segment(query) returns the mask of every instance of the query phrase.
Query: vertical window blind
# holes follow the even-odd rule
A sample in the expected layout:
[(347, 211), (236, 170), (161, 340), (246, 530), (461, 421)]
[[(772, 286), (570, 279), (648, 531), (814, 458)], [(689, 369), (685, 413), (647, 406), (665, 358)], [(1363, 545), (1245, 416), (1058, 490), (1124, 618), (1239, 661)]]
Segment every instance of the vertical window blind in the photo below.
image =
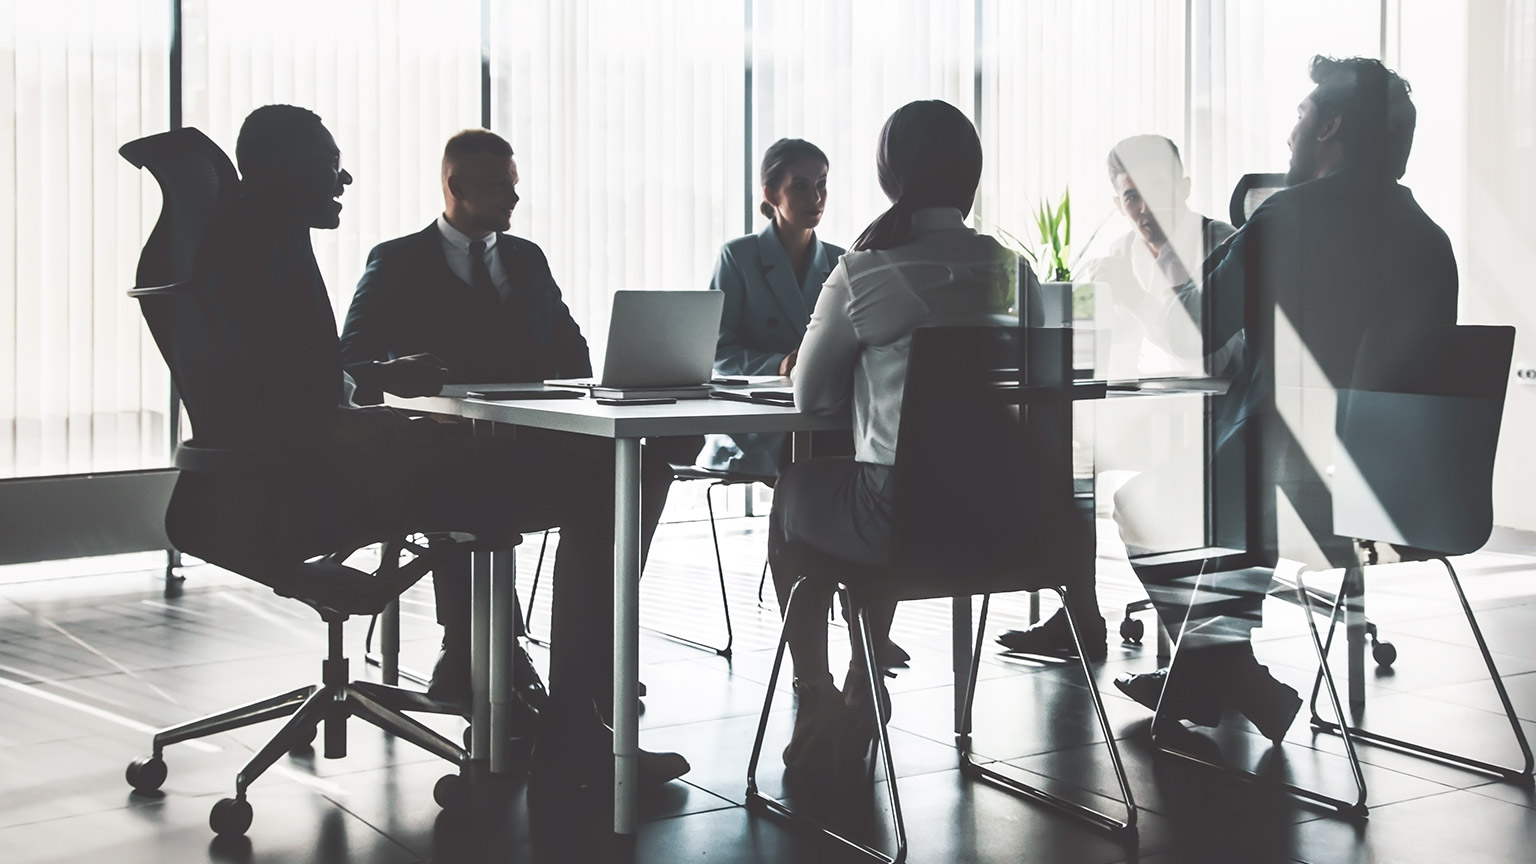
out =
[[(182, 0), (184, 124), (200, 127), (231, 153), (240, 120), (258, 105), (285, 101), (315, 109), (335, 134), (355, 183), (347, 192), (341, 230), (315, 233), (317, 253), (339, 317), (344, 312), (372, 244), (424, 227), (442, 209), (437, 162), (446, 136), (480, 122), (482, 36), (490, 71), (492, 127), (513, 142), (522, 180), (513, 230), (542, 245), (570, 306), (600, 361), (612, 291), (623, 288), (702, 289), (723, 241), (761, 226), (757, 165), (765, 146), (781, 136), (808, 138), (826, 150), (832, 164), (823, 238), (846, 246), (887, 203), (877, 184), (873, 159), (880, 125), (893, 109), (914, 98), (946, 98), (977, 121), (987, 160), (974, 218), (979, 230), (1027, 234), (1032, 208), (1071, 187), (1079, 246), (1101, 222), (1100, 242), (1129, 228), (1113, 213), (1103, 154), (1122, 135), (1155, 131), (1180, 142), (1194, 183), (1194, 207), (1220, 218), (1232, 183), (1245, 171), (1283, 170), (1293, 106), (1308, 89), (1305, 61), (1314, 53), (1375, 55), (1382, 49), (1381, 3), (1376, 0), (1247, 3), (1236, 0), (854, 0), (831, 4), (801, 0), (492, 0), (486, 29), (480, 0)], [(56, 0), (52, 4), (0, 3), (0, 143), (0, 447), (0, 477), (164, 465), (166, 376), (126, 289), (143, 239), (159, 210), (159, 190), (115, 154), (122, 142), (169, 127), (170, 14), (165, 0)], [(1511, 32), (1530, 30), (1530, 5), (1510, 3)], [(1412, 31), (1415, 13), (1403, 3), (1394, 26)]]
[(513, 0), (492, 5), (491, 33), (493, 129), (512, 142), (519, 171), (519, 202), (511, 230), (538, 243), (548, 257), (554, 277), (590, 345), (595, 366), (602, 361), (612, 292), (621, 289), (703, 289), (708, 285), (718, 244), (739, 232), (742, 203), (743, 70), (744, 10), (740, 0), (658, 0), (641, 4), (589, 0)]
[(183, 0), (184, 124), (202, 129), (233, 158), (239, 126), (252, 109), (271, 103), (290, 103), (316, 111), (339, 144), (342, 164), (355, 178), (341, 199), (344, 205), (340, 229), (313, 232), (316, 254), (340, 324), (373, 244), (423, 228), (442, 211), (439, 165), (443, 143), (453, 132), (480, 124), (480, 0), (261, 0)]
[(168, 128), (169, 6), (161, 0), (57, 0), (51, 3), (0, 2), (0, 323), (0, 478), (133, 468), (167, 462), (165, 414), (169, 381), (152, 341), (142, 329), (136, 302), (128, 298), (140, 246), (160, 208), (157, 186), (116, 155), (122, 142)]
[(828, 4), (811, 0), (754, 0), (750, 61), (753, 72), (751, 160), (747, 178), (751, 205), (751, 224), (739, 226), (731, 235), (758, 230), (766, 223), (756, 207), (762, 199), (758, 168), (764, 149), (780, 137), (803, 138), (819, 146), (829, 157), (828, 201), (818, 234), (825, 240), (849, 248), (865, 226), (890, 205), (879, 186), (875, 164), (879, 133), (887, 117), (898, 107), (916, 99), (944, 99), (974, 118), (975, 25), (972, 0), (899, 0), (895, 3), (870, 0)]

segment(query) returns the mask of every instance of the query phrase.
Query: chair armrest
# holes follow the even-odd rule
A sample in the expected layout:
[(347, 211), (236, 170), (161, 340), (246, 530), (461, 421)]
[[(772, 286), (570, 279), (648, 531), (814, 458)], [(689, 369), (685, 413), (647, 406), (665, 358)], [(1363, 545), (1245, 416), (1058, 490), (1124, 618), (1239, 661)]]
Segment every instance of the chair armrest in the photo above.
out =
[(314, 460), (319, 454), (313, 449), (287, 448), (249, 449), (204, 447), (189, 441), (180, 443), (175, 452), (173, 463), (177, 469), (199, 473), (234, 474), (260, 473), (280, 468), (294, 467)]
[(161, 286), (141, 287), (130, 288), (127, 292), (127, 296), (134, 298), (161, 296), (191, 296), (195, 293), (191, 289), (190, 282), (179, 282)]

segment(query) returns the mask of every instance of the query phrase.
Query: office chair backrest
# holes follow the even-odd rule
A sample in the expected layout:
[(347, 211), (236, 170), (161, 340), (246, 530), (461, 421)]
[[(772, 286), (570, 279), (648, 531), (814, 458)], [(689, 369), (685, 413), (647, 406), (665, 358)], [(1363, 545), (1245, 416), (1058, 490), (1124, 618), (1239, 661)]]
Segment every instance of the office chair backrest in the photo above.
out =
[[(1058, 568), (1066, 565), (1087, 535), (1077, 531), (1070, 476), (1070, 442), (1060, 435), (1060, 417), (1071, 408), (1066, 387), (1021, 387), (1041, 346), (1028, 346), (1031, 335), (1058, 348), (1061, 335), (1072, 331), (1008, 327), (927, 327), (913, 332), (893, 474), (894, 568), (879, 589), (899, 600), (1018, 589), (1029, 571), (1051, 570), (1050, 585), (1069, 581)], [(1049, 534), (1055, 542), (1040, 543)]]
[(197, 274), (197, 255), (216, 220), (235, 197), (238, 181), (236, 170), (222, 150), (196, 128), (184, 128), (131, 141), (120, 148), (120, 154), (136, 167), (149, 170), (161, 187), (163, 201), (161, 214), (141, 253), (136, 278), (137, 290), (164, 287), (185, 283)]
[(1278, 173), (1255, 173), (1243, 175), (1234, 188), (1229, 205), (1229, 220), (1234, 227), (1241, 227), (1258, 207), (1271, 195), (1285, 187), (1285, 175)]
[(249, 431), (252, 418), (239, 415), (239, 401), (227, 398), (230, 393), (248, 392), (253, 371), (246, 368), (209, 311), (201, 290), (209, 268), (205, 251), (227, 217), (239, 191), (235, 168), (220, 148), (196, 128), (184, 128), (132, 141), (120, 147), (120, 154), (133, 165), (149, 170), (162, 188), (162, 212), (140, 255), (135, 287), (129, 294), (139, 298), (142, 312), (185, 405), (195, 435), (207, 446), (222, 446)]
[(1465, 554), (1482, 547), (1492, 530), (1492, 476), (1514, 340), (1513, 326), (1453, 326), (1434, 330), (1403, 333), (1372, 329), (1361, 342), (1351, 387), (1339, 392), (1333, 497), (1334, 531), (1340, 536), (1380, 541), (1446, 555)]

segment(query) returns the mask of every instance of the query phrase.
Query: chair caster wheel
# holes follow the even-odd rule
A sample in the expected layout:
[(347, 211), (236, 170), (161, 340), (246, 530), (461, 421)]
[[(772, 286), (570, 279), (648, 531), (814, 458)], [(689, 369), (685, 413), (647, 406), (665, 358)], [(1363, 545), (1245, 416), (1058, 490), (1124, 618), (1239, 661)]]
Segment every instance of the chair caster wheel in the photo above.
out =
[(1384, 669), (1391, 668), (1397, 657), (1397, 649), (1393, 643), (1381, 641), (1376, 641), (1372, 648), (1372, 655), (1378, 667)]
[(1120, 623), (1119, 630), (1123, 643), (1140, 645), (1145, 632), (1145, 624), (1140, 620), (1128, 617)]
[(449, 774), (441, 777), (435, 784), (433, 790), (433, 797), (436, 802), (444, 811), (460, 810), (469, 804), (469, 783), (466, 777), (459, 774)]
[(243, 798), (221, 799), (212, 808), (209, 819), (210, 828), (220, 836), (235, 837), (244, 835), (252, 823), (253, 811), (248, 802)]
[(167, 777), (168, 769), (163, 759), (157, 756), (152, 756), (134, 760), (128, 765), (125, 773), (126, 779), (136, 792), (149, 793), (159, 789)]

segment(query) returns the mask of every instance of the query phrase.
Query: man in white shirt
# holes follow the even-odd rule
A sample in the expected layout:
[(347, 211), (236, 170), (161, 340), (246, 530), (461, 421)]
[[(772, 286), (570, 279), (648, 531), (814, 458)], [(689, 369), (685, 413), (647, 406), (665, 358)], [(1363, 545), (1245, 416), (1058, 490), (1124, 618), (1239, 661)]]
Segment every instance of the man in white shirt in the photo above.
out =
[[(1082, 281), (1095, 283), (1112, 302), (1112, 310), (1098, 332), (1112, 340), (1107, 369), (1099, 370), (1104, 378), (1128, 378), (1157, 375), (1203, 375), (1207, 360), (1200, 355), (1181, 356), (1164, 347), (1169, 344), (1199, 344), (1200, 322), (1186, 315), (1167, 316), (1177, 290), (1200, 278), (1202, 263), (1210, 252), (1234, 233), (1232, 225), (1199, 214), (1187, 206), (1191, 185), (1175, 143), (1159, 135), (1138, 135), (1120, 141), (1108, 154), (1107, 167), (1118, 211), (1132, 224), (1132, 229), (1114, 241), (1107, 255), (1088, 263), (1081, 273)], [(1009, 650), (1032, 654), (1073, 655), (1072, 639), (1064, 616), (1059, 612), (1029, 629), (1005, 631), (997, 640)], [(1090, 634), (1084, 637), (1092, 660), (1108, 656), (1104, 637)], [(1211, 361), (1220, 365), (1238, 349), (1240, 338)], [(1138, 435), (1145, 424), (1102, 424), (1107, 435), (1117, 426), (1136, 428)], [(1117, 449), (1112, 442), (1099, 441), (1098, 449), (1111, 454)], [(1098, 633), (1104, 633), (1101, 618)]]

